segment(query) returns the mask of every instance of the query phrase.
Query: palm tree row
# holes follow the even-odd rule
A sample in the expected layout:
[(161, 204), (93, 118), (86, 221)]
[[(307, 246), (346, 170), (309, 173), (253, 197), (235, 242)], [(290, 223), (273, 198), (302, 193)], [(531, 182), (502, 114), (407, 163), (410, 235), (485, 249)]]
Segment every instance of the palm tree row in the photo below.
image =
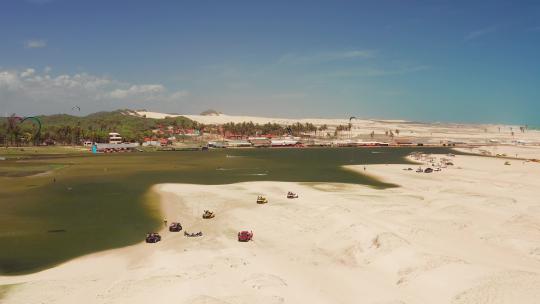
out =
[(246, 136), (269, 135), (281, 136), (286, 135), (291, 135), (298, 136), (303, 134), (315, 132), (328, 129), (325, 125), (318, 128), (311, 123), (307, 123), (303, 124), (298, 122), (292, 125), (284, 126), (275, 123), (257, 124), (250, 122), (234, 123), (230, 122), (221, 126), (221, 130), (223, 133), (227, 133), (231, 135)]

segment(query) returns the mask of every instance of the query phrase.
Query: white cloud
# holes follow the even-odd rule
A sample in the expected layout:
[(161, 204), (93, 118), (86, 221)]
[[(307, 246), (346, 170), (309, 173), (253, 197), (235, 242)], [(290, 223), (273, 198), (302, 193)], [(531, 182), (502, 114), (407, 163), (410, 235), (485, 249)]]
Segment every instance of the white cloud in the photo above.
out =
[(12, 90), (18, 87), (19, 85), (19, 77), (16, 73), (5, 71), (0, 71), (0, 90), (3, 88)]
[(488, 34), (492, 33), (496, 31), (496, 27), (492, 26), (493, 27), (488, 27), (474, 31), (469, 32), (464, 38), (465, 41), (469, 41), (477, 39)]
[(170, 101), (178, 101), (190, 96), (191, 95), (189, 91), (185, 90), (180, 90), (182, 91), (178, 91), (171, 94), (168, 99)]
[(23, 72), (20, 74), (21, 79), (22, 78), (29, 77), (33, 75), (34, 75), (35, 71), (34, 69), (30, 68), (27, 69)]
[(25, 42), (25, 48), (43, 48), (47, 46), (47, 42), (45, 40), (41, 39), (30, 39)]
[(369, 67), (344, 70), (331, 72), (323, 75), (325, 77), (347, 78), (350, 77), (379, 77), (396, 75), (400, 75), (418, 72), (428, 70), (432, 67), (421, 65), (415, 66), (407, 66), (390, 69)]
[(281, 57), (278, 61), (278, 63), (285, 64), (308, 64), (321, 63), (342, 60), (367, 59), (375, 57), (376, 52), (372, 50), (348, 50), (350, 51), (326, 52), (313, 54), (303, 55), (291, 54), (287, 54)]
[(117, 89), (111, 92), (110, 95), (112, 98), (121, 99), (132, 97), (142, 97), (147, 98), (162, 94), (165, 90), (164, 86), (157, 84), (149, 84), (147, 85), (133, 85), (126, 89)]
[(33, 67), (22, 70), (0, 70), (0, 107), (8, 111), (30, 111), (40, 113), (52, 113), (66, 111), (62, 109), (71, 109), (71, 105), (76, 104), (89, 111), (93, 111), (126, 107), (139, 106), (149, 103), (153, 104), (162, 102), (167, 103), (182, 101), (191, 94), (184, 90), (169, 92), (162, 84), (132, 84), (109, 78), (84, 73), (53, 75), (49, 74), (47, 69), (43, 72), (37, 72)]

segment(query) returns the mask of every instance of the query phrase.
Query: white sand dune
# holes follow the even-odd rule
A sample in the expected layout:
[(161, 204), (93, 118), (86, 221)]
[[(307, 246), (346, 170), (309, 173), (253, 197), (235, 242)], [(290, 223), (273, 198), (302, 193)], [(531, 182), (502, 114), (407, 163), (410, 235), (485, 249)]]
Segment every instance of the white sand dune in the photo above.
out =
[(485, 154), (493, 156), (500, 155), (504, 155), (510, 158), (518, 158), (533, 159), (540, 160), (540, 146), (512, 145), (489, 145), (487, 146), (483, 146), (471, 148), (458, 148), (457, 150), (464, 152), (478, 154)]
[(508, 144), (519, 141), (532, 145), (540, 145), (540, 130), (528, 130), (524, 133), (520, 132), (520, 126), (514, 125), (490, 124), (440, 123), (434, 122), (426, 123), (401, 120), (359, 119), (349, 120), (349, 117), (331, 119), (327, 118), (278, 118), (221, 114), (217, 115), (190, 115), (170, 114), (146, 111), (136, 111), (136, 115), (144, 116), (150, 118), (159, 118), (183, 116), (203, 124), (217, 124), (251, 122), (258, 124), (274, 123), (282, 125), (291, 125), (298, 122), (303, 123), (311, 123), (317, 126), (328, 125), (328, 133), (332, 134), (338, 125), (347, 125), (351, 122), (352, 131), (340, 132), (344, 137), (371, 140), (370, 133), (375, 132), (375, 140), (389, 141), (389, 138), (384, 137), (385, 132), (391, 130), (401, 130), (396, 139), (428, 143), (439, 143), (443, 141), (449, 141), (473, 143), (479, 144), (504, 143)]
[[(383, 190), (362, 186), (341, 184), (311, 184), (276, 182), (254, 182), (215, 186), (176, 184), (157, 185), (153, 190), (161, 193), (163, 213), (169, 221), (180, 220), (187, 231), (204, 231), (203, 238), (185, 238), (181, 234), (162, 231), (164, 240), (157, 244), (140, 244), (81, 257), (54, 268), (31, 275), (0, 278), (0, 284), (19, 284), (9, 290), (2, 303), (188, 303), (192, 304), (289, 303), (460, 303), (538, 303), (540, 296), (540, 205), (538, 199), (540, 180), (540, 163), (513, 161), (509, 167), (500, 159), (471, 156), (455, 156), (455, 166), (430, 174), (402, 170), (410, 165), (369, 165), (365, 172), (402, 187)], [(254, 230), (254, 242), (237, 243), (236, 232), (243, 229)], [(217, 211), (216, 219), (203, 220), (200, 216), (205, 208)], [(257, 194), (266, 194), (270, 202), (265, 205), (254, 204)], [(287, 191), (299, 192), (300, 198), (291, 201), (285, 198)], [(363, 166), (349, 168), (364, 173)]]

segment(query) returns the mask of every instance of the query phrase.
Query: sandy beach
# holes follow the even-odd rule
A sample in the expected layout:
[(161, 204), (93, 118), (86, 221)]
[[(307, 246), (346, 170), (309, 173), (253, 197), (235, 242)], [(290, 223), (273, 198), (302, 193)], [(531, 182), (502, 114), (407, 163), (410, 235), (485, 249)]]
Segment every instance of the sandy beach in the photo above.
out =
[[(179, 184), (160, 184), (151, 189), (160, 194), (162, 212), (169, 222), (179, 220), (188, 232), (204, 231), (202, 238), (185, 238), (182, 233), (162, 231), (163, 241), (156, 244), (141, 244), (84, 256), (42, 272), (22, 276), (0, 277), (0, 285), (11, 285), (0, 303), (192, 303), (378, 303), (538, 303), (540, 295), (540, 204), (537, 199), (540, 180), (540, 164), (515, 160), (504, 166), (505, 159), (458, 155), (452, 159), (455, 165), (430, 174), (404, 170), (412, 165), (373, 165), (348, 167), (401, 186), (385, 190), (346, 184), (311, 184), (276, 182), (253, 182), (215, 186)], [(254, 231), (254, 242), (237, 243), (236, 232), (245, 229)], [(206, 208), (217, 212), (215, 219), (203, 220), (201, 215)], [(256, 205), (255, 200), (258, 194), (265, 194), (270, 202), (265, 205)], [(287, 191), (297, 192), (301, 197), (292, 200), (285, 198)]]

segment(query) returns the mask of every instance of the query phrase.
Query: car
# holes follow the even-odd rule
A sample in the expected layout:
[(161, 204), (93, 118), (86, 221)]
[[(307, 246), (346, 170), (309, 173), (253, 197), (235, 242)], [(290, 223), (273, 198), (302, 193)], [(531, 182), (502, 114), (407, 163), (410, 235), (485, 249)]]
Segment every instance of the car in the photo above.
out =
[(212, 212), (208, 210), (204, 210), (204, 212), (202, 216), (203, 219), (210, 219), (215, 217), (215, 216), (214, 212)]
[(169, 231), (172, 232), (178, 232), (182, 230), (182, 226), (181, 224), (177, 222), (174, 222), (169, 225)]
[(160, 241), (161, 241), (161, 237), (158, 233), (152, 232), (154, 233), (147, 233), (145, 241), (147, 242), (145, 243), (156, 243)]
[(251, 231), (241, 231), (239, 232), (238, 233), (238, 241), (241, 242), (247, 242), (252, 240), (253, 238), (253, 232)]
[(298, 198), (299, 197), (298, 194), (296, 194), (292, 192), (289, 191), (287, 195), (287, 198), (290, 199)]
[(263, 196), (258, 196), (257, 199), (257, 204), (264, 204), (268, 203), (268, 200)]

